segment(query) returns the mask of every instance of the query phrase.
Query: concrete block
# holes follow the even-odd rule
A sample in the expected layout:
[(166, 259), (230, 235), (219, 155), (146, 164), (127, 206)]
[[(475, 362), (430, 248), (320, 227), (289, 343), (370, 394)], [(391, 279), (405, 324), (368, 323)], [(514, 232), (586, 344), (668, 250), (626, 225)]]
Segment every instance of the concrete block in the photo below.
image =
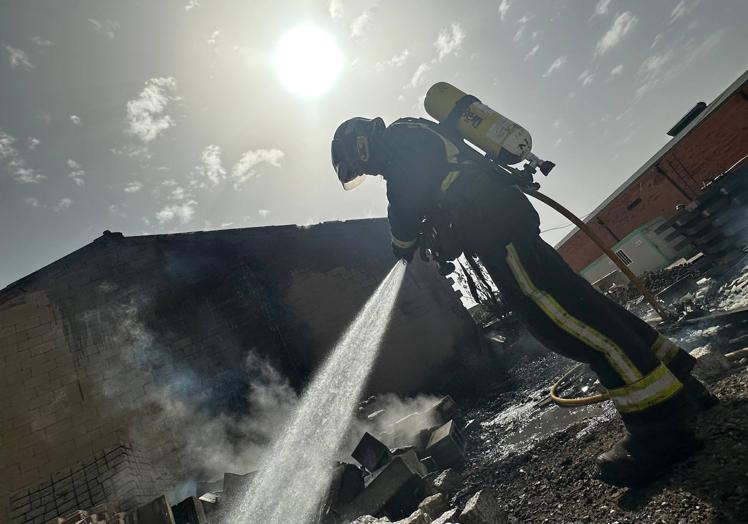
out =
[(198, 498), (192, 496), (173, 506), (172, 507), (172, 512), (175, 524), (208, 524), (202, 503)]
[(392, 455), (388, 447), (366, 431), (351, 455), (356, 461), (360, 463), (363, 467), (372, 472), (386, 464), (390, 459)]
[(388, 518), (384, 517), (379, 518), (368, 515), (364, 515), (357, 518), (350, 524), (392, 524)]
[(171, 508), (167, 502), (165, 496), (162, 495), (149, 503), (136, 509), (137, 520), (138, 524), (175, 524)]
[(453, 522), (457, 522), (457, 520), (459, 513), (459, 509), (454, 508), (445, 512), (440, 516), (436, 519), (432, 521), (432, 524), (449, 524)]
[(425, 477), (428, 472), (424, 465), (421, 462), (415, 450), (411, 449), (398, 455), (399, 457), (407, 463), (411, 470), (417, 472), (420, 477)]
[(391, 517), (398, 518), (408, 515), (414, 510), (422, 499), (425, 492), (425, 485), (418, 471), (411, 468), (402, 455), (395, 457), (385, 466), (378, 473), (362, 492), (341, 510), (341, 514), (350, 519), (363, 515), (376, 515), (385, 514)]
[(440, 473), (432, 482), (432, 485), (435, 490), (448, 496), (451, 494), (456, 493), (461, 487), (463, 479), (460, 473), (450, 468), (448, 468)]
[(495, 493), (490, 490), (481, 490), (471, 497), (465, 505), (459, 519), (459, 524), (504, 524), (508, 522), (507, 515), (499, 506), (499, 501)]
[(448, 395), (441, 398), (439, 402), (429, 409), (429, 413), (442, 424), (454, 418), (457, 414), (457, 403)]
[(732, 371), (732, 365), (722, 353), (713, 349), (711, 345), (708, 345), (694, 349), (690, 354), (697, 359), (692, 372), (694, 376), (703, 381), (710, 382), (715, 381), (728, 374)]
[(445, 467), (453, 466), (462, 464), (464, 460), (464, 456), (465, 440), (454, 421), (450, 420), (431, 434), (425, 451), (427, 455), (431, 456), (440, 466)]
[(363, 472), (357, 467), (351, 464), (345, 463), (338, 463), (334, 468), (326, 503), (325, 504), (326, 512), (331, 512), (335, 514), (339, 514), (342, 508), (363, 491), (365, 486)]
[(438, 466), (435, 460), (430, 455), (419, 460), (424, 467), (428, 473), (436, 472), (438, 470)]
[(397, 521), (393, 524), (431, 524), (431, 520), (425, 513), (418, 509), (406, 518)]
[(419, 509), (433, 520), (449, 509), (449, 505), (443, 494), (439, 493), (425, 498), (419, 505)]

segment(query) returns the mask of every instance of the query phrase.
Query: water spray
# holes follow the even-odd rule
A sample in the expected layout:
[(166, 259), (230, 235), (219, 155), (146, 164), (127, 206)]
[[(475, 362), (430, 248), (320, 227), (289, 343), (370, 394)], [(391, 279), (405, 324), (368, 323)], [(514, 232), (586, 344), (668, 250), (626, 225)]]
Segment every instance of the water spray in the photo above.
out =
[(386, 331), (405, 271), (406, 264), (395, 264), (332, 350), (304, 393), (299, 406), (280, 437), (267, 454), (253, 483), (234, 512), (231, 521), (244, 524), (308, 524), (316, 521), (320, 504), (327, 492), (331, 480), (333, 462), (351, 424), (355, 409), (377, 356), (383, 335)]

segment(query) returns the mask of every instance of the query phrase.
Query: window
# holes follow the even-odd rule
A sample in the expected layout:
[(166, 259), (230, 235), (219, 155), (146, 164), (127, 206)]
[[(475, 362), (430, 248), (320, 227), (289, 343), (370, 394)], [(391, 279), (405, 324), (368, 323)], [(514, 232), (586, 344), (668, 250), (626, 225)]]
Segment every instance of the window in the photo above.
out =
[(641, 198), (637, 198), (631, 202), (627, 207), (627, 210), (631, 211), (633, 209), (639, 205), (642, 201), (642, 199)]
[(629, 265), (632, 263), (632, 260), (625, 254), (623, 250), (617, 250), (616, 254), (624, 264)]

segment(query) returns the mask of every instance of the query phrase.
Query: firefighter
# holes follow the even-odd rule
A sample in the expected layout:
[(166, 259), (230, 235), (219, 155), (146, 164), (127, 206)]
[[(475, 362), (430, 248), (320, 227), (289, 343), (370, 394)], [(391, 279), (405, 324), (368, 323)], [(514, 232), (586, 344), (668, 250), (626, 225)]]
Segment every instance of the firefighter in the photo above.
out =
[(453, 258), (461, 253), (478, 257), (498, 287), (507, 304), (541, 343), (559, 354), (590, 365), (609, 394), (626, 427), (625, 437), (596, 459), (601, 479), (613, 485), (628, 486), (644, 483), (664, 473), (673, 464), (699, 451), (701, 443), (687, 426), (690, 414), (716, 404), (716, 398), (690, 373), (695, 361), (689, 354), (630, 312), (603, 296), (564, 262), (554, 249), (539, 237), (539, 216), (521, 190), (513, 184), (512, 175), (502, 176), (480, 163), (465, 148), (465, 144), (436, 123), (425, 119), (403, 118), (386, 127), (382, 118), (371, 119), (356, 117), (339, 125), (332, 142), (332, 164), (345, 189), (355, 188), (368, 175), (383, 175), (387, 186), (388, 212), (395, 258), (410, 262), (425, 230), (436, 224), (440, 244), (459, 246), (448, 255)]

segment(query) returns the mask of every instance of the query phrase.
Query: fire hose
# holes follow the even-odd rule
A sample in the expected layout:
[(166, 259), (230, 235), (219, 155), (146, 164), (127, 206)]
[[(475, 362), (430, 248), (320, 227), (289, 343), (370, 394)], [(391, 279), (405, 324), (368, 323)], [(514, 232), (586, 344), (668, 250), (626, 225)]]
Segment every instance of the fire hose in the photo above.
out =
[[(565, 398), (559, 396), (557, 390), (563, 382), (584, 364), (578, 364), (570, 369), (552, 385), (549, 391), (550, 398), (557, 404), (564, 407), (574, 407), (595, 404), (609, 399), (608, 393), (601, 393), (585, 397)], [(736, 361), (742, 358), (748, 357), (748, 348), (744, 348), (739, 350), (728, 353), (723, 356), (730, 361)]]
[(572, 222), (590, 238), (637, 288), (658, 314), (664, 322), (671, 318), (658, 302), (656, 298), (646, 287), (643, 283), (626, 265), (611, 249), (607, 247), (591, 228), (578, 217), (569, 210), (556, 201), (536, 190), (530, 189), (524, 189), (525, 193), (533, 197), (549, 206), (561, 214)]
[[(556, 201), (534, 189), (527, 187), (524, 192), (549, 206), (571, 221), (593, 241), (637, 288), (657, 313), (663, 321), (668, 321), (670, 317), (652, 293), (644, 284), (611, 249), (607, 247), (588, 225), (569, 210)], [(549, 396), (556, 404), (567, 407), (582, 406), (602, 402), (610, 398), (607, 392), (584, 397), (570, 398), (562, 398), (556, 393), (561, 383), (565, 380), (584, 364), (578, 364), (570, 369), (559, 379), (553, 385), (549, 391)], [(738, 360), (748, 356), (748, 348), (744, 348), (724, 355), (730, 361)]]

